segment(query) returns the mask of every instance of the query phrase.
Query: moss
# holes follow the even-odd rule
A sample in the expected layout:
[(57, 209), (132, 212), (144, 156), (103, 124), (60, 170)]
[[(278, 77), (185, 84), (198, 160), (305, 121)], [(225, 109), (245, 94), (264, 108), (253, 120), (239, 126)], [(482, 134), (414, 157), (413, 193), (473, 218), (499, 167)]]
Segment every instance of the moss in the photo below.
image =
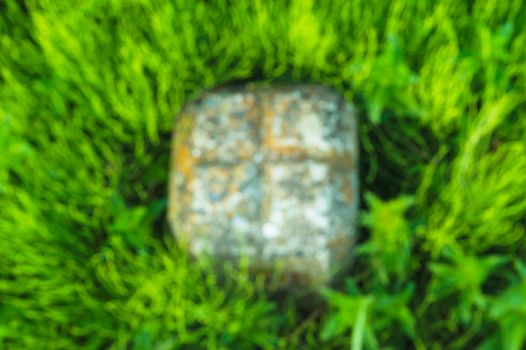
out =
[[(526, 7), (521, 0), (362, 1), (195, 1), (89, 0), (85, 1), (5, 0), (0, 6), (0, 348), (19, 349), (131, 348), (135, 349), (218, 348), (446, 348), (520, 349), (526, 345), (524, 257), (526, 253), (526, 51)], [(363, 245), (344, 290), (323, 292), (327, 304), (306, 315), (293, 304), (294, 297), (272, 298), (242, 271), (231, 271), (226, 281), (216, 281), (209, 262), (191, 262), (175, 248), (165, 223), (167, 172), (171, 124), (184, 103), (210, 87), (246, 80), (316, 82), (336, 88), (361, 111), (362, 185), (364, 218), (359, 242)], [(394, 248), (400, 247), (400, 263), (392, 263)]]

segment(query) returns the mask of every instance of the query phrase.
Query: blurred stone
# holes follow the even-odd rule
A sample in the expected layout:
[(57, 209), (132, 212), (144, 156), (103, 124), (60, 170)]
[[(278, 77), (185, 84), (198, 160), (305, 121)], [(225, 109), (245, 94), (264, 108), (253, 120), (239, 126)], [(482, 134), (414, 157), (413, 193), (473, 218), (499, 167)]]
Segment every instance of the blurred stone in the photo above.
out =
[(177, 120), (174, 135), (169, 200), (169, 223), (178, 240), (195, 256), (210, 254), (220, 261), (237, 259), (241, 256), (248, 257), (252, 271), (271, 273), (279, 271), (280, 286), (287, 288), (302, 286), (316, 287), (329, 284), (337, 272), (348, 266), (351, 257), (358, 215), (358, 150), (356, 117), (353, 109), (340, 95), (325, 87), (308, 85), (267, 88), (247, 87), (229, 87), (206, 93), (203, 97), (185, 107)]

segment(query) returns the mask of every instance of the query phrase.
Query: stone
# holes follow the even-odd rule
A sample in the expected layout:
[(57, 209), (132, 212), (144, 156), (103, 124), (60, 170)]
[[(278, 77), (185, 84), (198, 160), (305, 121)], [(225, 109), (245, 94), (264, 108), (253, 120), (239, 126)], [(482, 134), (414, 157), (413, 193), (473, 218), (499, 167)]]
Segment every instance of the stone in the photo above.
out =
[(315, 85), (285, 85), (267, 88), (248, 85), (227, 87), (205, 93), (201, 98), (186, 105), (176, 120), (173, 136), (168, 215), (169, 223), (178, 241), (194, 256), (210, 255), (219, 262), (236, 261), (241, 257), (248, 258), (249, 267), (253, 272), (278, 273), (280, 287), (286, 288), (323, 286), (331, 283), (338, 272), (346, 269), (351, 261), (357, 223), (359, 202), (357, 122), (354, 109), (336, 92), (328, 88)]

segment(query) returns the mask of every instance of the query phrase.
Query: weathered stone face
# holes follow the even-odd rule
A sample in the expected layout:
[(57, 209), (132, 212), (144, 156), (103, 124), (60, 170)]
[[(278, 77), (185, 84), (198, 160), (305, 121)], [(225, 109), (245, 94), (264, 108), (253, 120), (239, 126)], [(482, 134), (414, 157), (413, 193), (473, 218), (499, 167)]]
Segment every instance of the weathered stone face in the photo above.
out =
[(346, 267), (350, 258), (355, 235), (358, 207), (358, 153), (356, 116), (351, 106), (332, 90), (318, 86), (301, 85), (264, 88), (233, 87), (210, 92), (198, 100), (186, 106), (176, 122), (172, 152), (172, 165), (170, 181), (169, 222), (178, 240), (194, 255), (210, 254), (218, 260), (237, 259), (241, 256), (248, 257), (253, 271), (271, 272), (278, 266), (283, 287), (306, 286), (314, 287), (328, 284), (336, 272)]

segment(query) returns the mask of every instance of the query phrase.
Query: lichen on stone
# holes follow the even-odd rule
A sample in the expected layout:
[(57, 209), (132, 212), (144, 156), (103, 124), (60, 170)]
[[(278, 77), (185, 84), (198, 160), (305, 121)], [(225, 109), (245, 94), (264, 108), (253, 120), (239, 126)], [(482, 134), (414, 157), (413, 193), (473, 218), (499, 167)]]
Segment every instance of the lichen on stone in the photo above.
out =
[(183, 109), (174, 130), (170, 195), (169, 220), (176, 237), (196, 256), (208, 254), (219, 260), (230, 260), (248, 256), (252, 270), (272, 272), (274, 266), (281, 265), (283, 287), (327, 285), (336, 273), (348, 265), (354, 240), (358, 209), (358, 156), (356, 118), (353, 108), (339, 94), (327, 88), (313, 85), (300, 85), (269, 88), (231, 87), (209, 92)]

